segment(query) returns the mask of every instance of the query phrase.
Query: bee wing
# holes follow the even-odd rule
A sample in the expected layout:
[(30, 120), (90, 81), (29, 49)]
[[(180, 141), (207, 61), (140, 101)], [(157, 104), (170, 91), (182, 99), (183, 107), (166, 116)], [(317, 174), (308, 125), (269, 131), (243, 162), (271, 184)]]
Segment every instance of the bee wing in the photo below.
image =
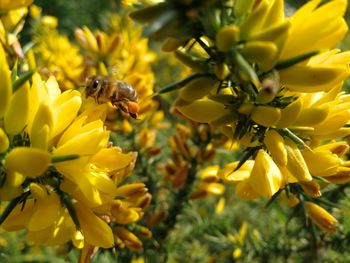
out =
[(111, 66), (110, 69), (109, 75), (111, 80), (118, 80), (122, 79), (121, 73), (118, 64), (115, 64)]

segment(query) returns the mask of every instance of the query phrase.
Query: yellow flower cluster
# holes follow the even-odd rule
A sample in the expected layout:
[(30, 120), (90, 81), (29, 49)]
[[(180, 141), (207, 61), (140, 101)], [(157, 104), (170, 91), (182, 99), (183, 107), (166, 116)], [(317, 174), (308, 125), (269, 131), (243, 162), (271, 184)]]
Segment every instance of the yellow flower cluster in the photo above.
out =
[[(27, 64), (18, 65), (5, 48), (0, 44), (0, 174), (1, 181), (0, 196), (1, 201), (8, 201), (5, 208), (5, 202), (0, 219), (1, 227), (7, 231), (17, 231), (23, 229), (27, 231), (27, 241), (31, 244), (48, 245), (61, 245), (71, 241), (76, 248), (82, 249), (81, 258), (88, 259), (96, 247), (111, 248), (116, 245), (137, 250), (142, 250), (142, 243), (138, 237), (128, 229), (128, 225), (135, 225), (143, 216), (143, 210), (152, 200), (144, 183), (126, 183), (125, 179), (131, 175), (137, 158), (137, 152), (125, 153), (118, 147), (109, 142), (110, 131), (106, 130), (104, 123), (107, 112), (105, 105), (96, 105), (86, 110), (82, 110), (82, 96), (78, 90), (69, 90), (63, 91), (55, 77), (51, 73), (48, 77), (41, 71), (47, 80), (37, 73), (30, 71), (20, 72), (38, 62), (45, 66), (53, 66), (57, 68), (57, 77), (72, 83), (76, 80), (70, 68), (66, 68), (64, 62), (75, 68), (72, 58), (80, 59), (77, 50), (64, 54), (71, 47), (68, 39), (61, 37), (52, 29), (38, 49), (50, 44), (57, 51), (61, 44), (66, 43), (56, 55), (62, 61), (50, 61), (52, 53), (40, 53), (45, 59), (36, 61), (33, 57), (28, 56)], [(148, 238), (152, 235), (148, 229), (140, 226), (140, 236)], [(20, 1), (24, 6), (30, 3)], [(71, 56), (69, 63), (67, 56)], [(9, 10), (12, 5), (9, 1)]]
[(134, 88), (138, 95), (140, 109), (139, 112), (139, 119), (143, 119), (157, 109), (158, 105), (152, 98), (154, 82), (154, 76), (151, 67), (151, 63), (155, 60), (155, 55), (148, 50), (148, 39), (141, 37), (141, 28), (134, 25), (130, 19), (126, 16), (122, 17), (119, 15), (111, 15), (109, 21), (109, 33), (98, 30), (92, 33), (87, 27), (80, 28), (75, 30), (75, 37), (79, 45), (85, 52), (85, 58), (88, 62), (85, 65), (85, 71), (90, 75), (107, 75), (113, 80), (122, 80), (130, 84)]
[[(333, 0), (322, 4), (320, 0), (311, 0), (289, 17), (284, 16), (284, 0), (236, 0), (226, 1), (224, 6), (217, 1), (203, 1), (202, 6), (195, 6), (195, 1), (179, 1), (178, 5), (173, 5), (171, 0), (138, 10), (131, 14), (134, 19), (150, 23), (146, 32), (163, 41), (163, 51), (174, 51), (176, 57), (192, 70), (193, 74), (182, 80), (161, 89), (159, 93), (179, 90), (174, 106), (187, 118), (196, 122), (207, 123), (214, 128), (219, 129), (231, 140), (247, 147), (246, 152), (240, 161), (229, 164), (217, 173), (226, 183), (236, 185), (236, 194), (243, 199), (269, 198), (285, 190), (292, 196), (291, 190), (296, 182), (303, 189), (296, 198), (306, 195), (309, 199), (321, 196), (320, 181), (330, 184), (341, 184), (349, 182), (349, 164), (343, 158), (349, 147), (342, 138), (350, 134), (347, 125), (350, 121), (349, 108), (349, 96), (341, 91), (342, 84), (350, 75), (349, 63), (350, 59), (350, 51), (343, 52), (334, 48), (347, 32), (348, 28), (343, 17), (347, 6), (347, 0)], [(304, 204), (311, 217), (319, 226), (315, 214), (321, 209), (313, 209), (314, 205)], [(164, 24), (158, 17), (166, 18), (171, 17)], [(333, 230), (332, 227), (320, 227), (325, 230)]]

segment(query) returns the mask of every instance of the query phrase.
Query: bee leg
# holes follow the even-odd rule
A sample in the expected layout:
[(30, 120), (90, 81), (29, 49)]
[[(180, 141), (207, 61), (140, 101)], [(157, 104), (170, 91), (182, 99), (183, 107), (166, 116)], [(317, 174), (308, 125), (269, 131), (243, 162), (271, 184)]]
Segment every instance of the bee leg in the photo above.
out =
[(129, 111), (129, 115), (134, 119), (137, 119), (138, 115), (134, 113), (130, 113)]
[(126, 113), (129, 113), (128, 109), (123, 103), (119, 103), (118, 106), (119, 109)]

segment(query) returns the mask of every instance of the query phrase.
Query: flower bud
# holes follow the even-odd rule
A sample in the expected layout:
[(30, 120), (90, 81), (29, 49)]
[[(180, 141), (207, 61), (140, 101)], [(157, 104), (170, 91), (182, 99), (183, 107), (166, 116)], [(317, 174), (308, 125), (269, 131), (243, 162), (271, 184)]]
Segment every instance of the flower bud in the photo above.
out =
[(242, 52), (243, 55), (248, 61), (257, 63), (262, 64), (268, 63), (267, 64), (276, 57), (278, 50), (278, 49), (275, 43), (268, 41), (248, 41), (244, 46)]
[(283, 166), (287, 165), (287, 152), (285, 148), (285, 143), (283, 138), (277, 131), (273, 130), (269, 130), (265, 135), (264, 142), (271, 154), (276, 163)]
[(223, 27), (217, 32), (216, 37), (216, 44), (219, 51), (226, 52), (238, 41), (239, 41), (239, 36), (240, 32), (239, 31), (239, 27), (235, 25), (229, 25)]
[(114, 234), (119, 238), (120, 238), (125, 245), (129, 248), (133, 249), (138, 250), (138, 251), (142, 249), (142, 243), (137, 236), (123, 227), (117, 226), (114, 230)]
[(300, 151), (297, 146), (294, 142), (287, 138), (286, 137), (285, 142), (286, 142), (285, 147), (287, 151), (288, 160), (287, 165), (287, 167), (290, 173), (296, 178), (300, 181), (307, 182), (312, 180), (312, 177), (310, 173), (303, 157)]
[(230, 74), (230, 70), (227, 64), (225, 63), (221, 63), (219, 64), (215, 64), (213, 68), (214, 72), (216, 76), (219, 80), (225, 80), (228, 76)]
[(333, 216), (324, 209), (316, 204), (311, 202), (305, 202), (304, 206), (307, 213), (311, 220), (320, 228), (324, 231), (329, 232), (334, 232), (336, 231), (336, 227), (337, 221)]
[(273, 107), (269, 106), (258, 106), (254, 108), (252, 112), (251, 119), (258, 124), (259, 124), (265, 127), (271, 127), (276, 125), (280, 119), (281, 117), (281, 110), (278, 108)]
[[(220, 117), (226, 113), (227, 113), (227, 111), (224, 106), (223, 104), (207, 99), (199, 99), (201, 100), (197, 100), (190, 104), (185, 106), (178, 106), (177, 109), (184, 115), (188, 118), (194, 121), (203, 123), (207, 123)], [(206, 109), (205, 111), (202, 109)]]
[(210, 91), (214, 89), (216, 86), (215, 84), (217, 81), (210, 77), (202, 77), (194, 79), (190, 82), (180, 91), (180, 98), (188, 102), (191, 102), (204, 97), (204, 96), (208, 95)]

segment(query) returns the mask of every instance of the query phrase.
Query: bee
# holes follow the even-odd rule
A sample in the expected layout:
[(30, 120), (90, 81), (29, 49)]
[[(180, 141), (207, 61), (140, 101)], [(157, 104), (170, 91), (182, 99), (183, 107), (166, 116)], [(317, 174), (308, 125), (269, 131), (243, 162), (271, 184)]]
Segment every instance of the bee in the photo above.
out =
[(137, 92), (135, 90), (131, 85), (123, 81), (119, 80), (112, 80), (106, 76), (89, 76), (86, 81), (85, 92), (86, 98), (90, 97), (94, 98), (96, 102), (100, 104), (102, 103), (111, 102), (111, 104), (117, 107), (124, 112), (129, 114), (132, 118), (136, 119), (139, 109)]

